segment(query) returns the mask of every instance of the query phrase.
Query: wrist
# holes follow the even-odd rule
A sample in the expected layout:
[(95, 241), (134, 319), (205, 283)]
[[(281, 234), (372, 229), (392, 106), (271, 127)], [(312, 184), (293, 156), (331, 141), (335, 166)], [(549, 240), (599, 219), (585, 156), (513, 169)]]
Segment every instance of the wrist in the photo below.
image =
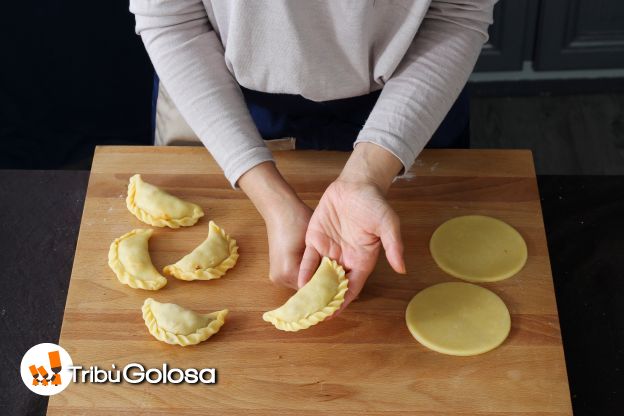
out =
[(278, 214), (279, 208), (302, 203), (293, 189), (285, 180), (281, 175), (273, 162), (264, 162), (255, 166), (243, 174), (239, 179), (238, 184), (252, 202), (260, 214), (266, 222), (272, 221)]
[(401, 170), (403, 166), (402, 162), (393, 154), (381, 146), (371, 143), (364, 142), (356, 145), (356, 146), (339, 177), (339, 179), (347, 182), (355, 182), (371, 184), (377, 187), (384, 194), (387, 192), (395, 177)]

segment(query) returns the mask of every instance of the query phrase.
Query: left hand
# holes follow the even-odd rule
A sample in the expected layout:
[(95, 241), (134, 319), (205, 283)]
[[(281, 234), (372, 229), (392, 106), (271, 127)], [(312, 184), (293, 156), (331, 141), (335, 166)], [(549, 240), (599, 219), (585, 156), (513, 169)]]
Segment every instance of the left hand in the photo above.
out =
[[(345, 267), (349, 284), (344, 303), (338, 313), (359, 295), (368, 277), (374, 268), (382, 245), (389, 263), (396, 272), (404, 274), (405, 269), (399, 217), (389, 205), (384, 196), (400, 166), (400, 162), (385, 150), (373, 144), (363, 143), (358, 145), (340, 177), (327, 188), (312, 216), (306, 234), (306, 247), (299, 272), (298, 283), (300, 288), (309, 280), (318, 267), (322, 256), (327, 256)], [(385, 172), (376, 172), (374, 167), (384, 168)], [(387, 157), (395, 159), (383, 161)]]

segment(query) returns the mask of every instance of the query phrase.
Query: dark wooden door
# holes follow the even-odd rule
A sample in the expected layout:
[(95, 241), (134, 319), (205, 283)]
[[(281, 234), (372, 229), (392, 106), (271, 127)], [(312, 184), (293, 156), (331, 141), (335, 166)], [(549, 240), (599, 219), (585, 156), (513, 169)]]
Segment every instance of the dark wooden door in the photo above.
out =
[(560, 70), (610, 68), (624, 68), (624, 0), (541, 0), (537, 36), (535, 46), (534, 67), (538, 70)]
[(528, 31), (532, 29), (528, 23), (529, 4), (531, 0), (501, 0), (496, 5), (494, 11), (494, 20), (489, 29), (489, 40), (484, 46), (475, 68), (476, 72), (493, 71), (499, 71), (520, 70), (522, 66), (525, 38)]

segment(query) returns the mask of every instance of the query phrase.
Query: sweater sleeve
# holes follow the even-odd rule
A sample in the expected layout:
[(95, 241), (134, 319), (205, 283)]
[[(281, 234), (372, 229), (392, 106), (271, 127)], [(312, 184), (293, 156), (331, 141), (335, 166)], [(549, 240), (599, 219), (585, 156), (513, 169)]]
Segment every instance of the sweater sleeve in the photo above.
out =
[(241, 175), (259, 163), (273, 160), (271, 153), (262, 140), (247, 108), (239, 86), (226, 67), (223, 47), (215, 32), (210, 26), (205, 8), (201, 0), (130, 0), (130, 10), (136, 17), (136, 31), (141, 37), (157, 73), (182, 115), (220, 166), (233, 187)]
[(433, 0), (431, 5), (409, 49), (394, 73), (386, 82), (378, 100), (353, 146), (363, 142), (374, 143), (391, 152), (403, 163), (405, 173), (409, 170), (418, 155), (441, 123), (464, 86), (475, 64), (482, 46), (488, 39), (487, 29), (492, 20), (494, 0), (463, 0), (439, 1)]

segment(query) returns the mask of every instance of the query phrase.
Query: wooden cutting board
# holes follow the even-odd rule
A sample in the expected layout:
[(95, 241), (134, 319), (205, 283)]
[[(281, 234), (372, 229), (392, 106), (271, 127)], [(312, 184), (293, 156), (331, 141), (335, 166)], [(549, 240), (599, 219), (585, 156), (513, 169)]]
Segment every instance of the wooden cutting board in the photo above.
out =
[[(266, 234), (263, 222), (243, 193), (232, 189), (209, 154), (203, 148), (177, 147), (98, 147), (90, 177), (59, 344), (68, 350), (75, 364), (111, 369), (135, 362), (151, 367), (217, 368), (217, 385), (161, 384), (73, 384), (49, 401), (49, 415), (88, 414), (316, 415), (330, 413), (344, 415), (384, 414), (447, 415), (571, 415), (571, 405), (548, 253), (531, 152), (518, 150), (425, 150), (411, 171), (393, 185), (388, 199), (401, 217), (408, 276), (396, 275), (382, 257), (359, 299), (337, 318), (297, 333), (283, 333), (261, 319), (262, 313), (283, 303), (293, 292), (269, 283)], [(447, 219), (464, 214), (483, 214), (500, 218), (517, 228), (527, 241), (529, 257), (525, 268), (510, 280), (483, 285), (498, 294), (508, 306), (512, 315), (511, 335), (499, 349), (474, 357), (451, 357), (428, 350), (411, 338), (403, 319), (407, 303), (419, 290), (436, 283), (455, 280), (437, 268), (427, 248), (433, 230)], [(227, 230), (240, 243), (239, 263), (220, 280), (187, 283), (170, 277), (168, 285), (158, 292), (135, 290), (119, 283), (106, 263), (111, 241), (134, 228), (146, 227), (126, 210), (125, 200), (128, 178), (140, 172), (146, 180), (202, 206), (207, 214), (196, 226), (175, 230), (157, 228), (150, 242), (151, 258), (158, 269), (179, 259), (206, 238), (209, 218)], [(226, 308), (231, 312), (222, 330), (207, 342), (191, 347), (170, 346), (154, 339), (145, 328), (140, 309), (145, 298), (149, 297), (205, 312)], [(275, 154), (281, 172), (306, 202), (314, 206), (329, 183), (336, 177), (349, 154), (334, 152), (290, 151)]]

